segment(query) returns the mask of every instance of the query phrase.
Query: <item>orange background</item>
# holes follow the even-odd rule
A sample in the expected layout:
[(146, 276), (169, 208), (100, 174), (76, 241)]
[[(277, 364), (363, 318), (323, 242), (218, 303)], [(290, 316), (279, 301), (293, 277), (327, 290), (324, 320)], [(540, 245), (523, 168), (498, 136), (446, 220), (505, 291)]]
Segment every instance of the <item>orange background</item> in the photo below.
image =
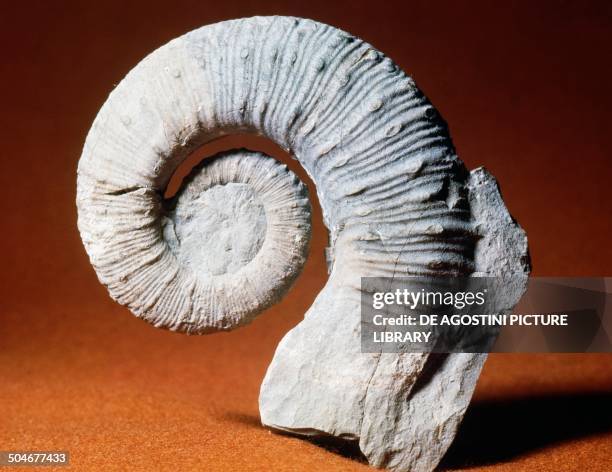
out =
[[(499, 179), (508, 207), (528, 233), (535, 275), (593, 276), (610, 275), (611, 185), (610, 127), (612, 60), (612, 9), (603, 2), (503, 2), (363, 2), (150, 1), (124, 2), (13, 2), (0, 12), (2, 113), (1, 186), (3, 269), (0, 275), (0, 450), (69, 450), (74, 470), (367, 470), (353, 452), (270, 433), (260, 426), (257, 405), (259, 385), (279, 339), (304, 313), (327, 278), (322, 253), (326, 238), (319, 211), (315, 211), (311, 256), (303, 274), (285, 300), (245, 328), (229, 334), (189, 337), (154, 329), (111, 301), (90, 267), (76, 230), (75, 187), (77, 162), (87, 130), (110, 90), (142, 57), (169, 40), (203, 24), (256, 14), (289, 14), (308, 17), (340, 27), (372, 43), (410, 73), (448, 121), (458, 152), (469, 168), (484, 165)], [(612, 355), (490, 355), (459, 437), (445, 461), (445, 467), (478, 470), (612, 470)], [(263, 139), (244, 138), (222, 140), (198, 152), (189, 163), (220, 149), (241, 145), (269, 152), (305, 176), (285, 154)]]

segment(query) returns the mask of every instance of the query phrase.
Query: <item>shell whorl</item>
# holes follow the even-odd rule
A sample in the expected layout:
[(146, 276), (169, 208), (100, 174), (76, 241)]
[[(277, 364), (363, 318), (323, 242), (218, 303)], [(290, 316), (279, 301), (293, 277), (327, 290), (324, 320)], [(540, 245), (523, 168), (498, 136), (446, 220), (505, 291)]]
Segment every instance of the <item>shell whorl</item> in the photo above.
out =
[[(163, 236), (177, 260), (180, 268), (186, 272), (198, 293), (192, 295), (189, 312), (194, 318), (183, 322), (180, 329), (202, 333), (211, 328), (231, 329), (248, 322), (258, 313), (277, 302), (286, 292), (302, 268), (307, 256), (310, 233), (310, 206), (305, 185), (285, 166), (262, 154), (243, 150), (221, 153), (194, 168), (179, 192), (167, 205), (168, 209), (162, 219)], [(162, 311), (168, 319), (161, 319), (157, 324), (173, 326), (178, 300), (166, 296), (169, 304)], [(184, 314), (177, 319), (185, 320)]]
[[(88, 135), (78, 169), (78, 192), (79, 228), (93, 266), (113, 297), (153, 324), (190, 332), (206, 332), (241, 325), (239, 318), (204, 312), (211, 306), (199, 300), (207, 295), (185, 273), (164, 235), (161, 197), (174, 170), (195, 148), (222, 135), (239, 131), (260, 133), (294, 154), (315, 182), (326, 224), (331, 234), (332, 269), (348, 265), (365, 275), (471, 273), (473, 237), (465, 194), (465, 170), (455, 154), (445, 123), (414, 83), (392, 61), (366, 43), (338, 29), (308, 20), (285, 17), (258, 17), (207, 25), (168, 43), (144, 59), (119, 84), (102, 107)], [(343, 251), (335, 251), (339, 238), (345, 241)]]

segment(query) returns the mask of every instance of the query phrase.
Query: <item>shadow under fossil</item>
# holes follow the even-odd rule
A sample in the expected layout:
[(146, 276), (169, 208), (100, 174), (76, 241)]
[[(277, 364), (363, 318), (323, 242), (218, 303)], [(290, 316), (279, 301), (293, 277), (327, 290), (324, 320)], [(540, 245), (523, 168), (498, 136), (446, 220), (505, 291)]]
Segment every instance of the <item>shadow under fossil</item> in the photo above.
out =
[[(329, 435), (314, 437), (309, 437), (278, 430), (274, 430), (275, 433), (284, 436), (298, 438), (309, 442), (328, 451), (359, 462), (367, 464), (367, 460), (359, 448), (358, 441), (349, 441)], [(250, 428), (267, 429), (261, 423), (259, 418), (252, 415), (236, 413), (228, 413), (224, 415), (224, 419), (237, 423), (239, 423)]]
[[(474, 467), (509, 461), (524, 454), (562, 442), (603, 433), (612, 432), (612, 392), (598, 393), (558, 394), (526, 398), (474, 401), (468, 409), (454, 442), (441, 463), (440, 467), (445, 470)], [(347, 441), (328, 436), (312, 438), (279, 432), (279, 434), (305, 439), (312, 443), (329, 451), (359, 462), (367, 463), (356, 442)], [(251, 427), (263, 428), (259, 419), (251, 415), (233, 413), (225, 415), (225, 419)]]
[(566, 441), (612, 431), (612, 392), (598, 393), (554, 394), (528, 398), (475, 401), (468, 409), (455, 440), (442, 462), (441, 469), (467, 468), (508, 461), (520, 456), (539, 449)]

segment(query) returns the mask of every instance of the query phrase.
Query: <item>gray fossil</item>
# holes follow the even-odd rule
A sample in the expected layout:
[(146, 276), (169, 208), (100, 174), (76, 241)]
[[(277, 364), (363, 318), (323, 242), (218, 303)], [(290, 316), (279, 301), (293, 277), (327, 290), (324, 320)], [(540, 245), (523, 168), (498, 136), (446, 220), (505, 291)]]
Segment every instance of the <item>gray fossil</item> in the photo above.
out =
[(175, 199), (165, 200), (163, 194), (175, 169), (194, 149), (220, 136), (237, 132), (256, 133), (268, 137), (296, 157), (314, 181), (330, 237), (329, 280), (301, 322), (281, 340), (259, 393), (262, 424), (305, 436), (329, 435), (356, 442), (371, 464), (399, 471), (429, 471), (435, 468), (452, 441), (468, 405), (486, 354), (416, 354), (362, 353), (360, 347), (360, 276), (468, 276), (528, 274), (527, 237), (506, 211), (494, 178), (483, 169), (468, 172), (455, 153), (446, 125), (412, 79), (372, 46), (338, 29), (309, 20), (286, 17), (255, 17), (205, 26), (167, 43), (139, 63), (110, 94), (89, 131), (78, 168), (77, 200), (79, 230), (95, 271), (114, 299), (153, 325), (196, 335), (239, 327), (282, 297), (302, 268), (309, 247), (310, 209), (304, 185), (280, 163), (262, 154), (236, 150), (205, 161), (192, 172)]

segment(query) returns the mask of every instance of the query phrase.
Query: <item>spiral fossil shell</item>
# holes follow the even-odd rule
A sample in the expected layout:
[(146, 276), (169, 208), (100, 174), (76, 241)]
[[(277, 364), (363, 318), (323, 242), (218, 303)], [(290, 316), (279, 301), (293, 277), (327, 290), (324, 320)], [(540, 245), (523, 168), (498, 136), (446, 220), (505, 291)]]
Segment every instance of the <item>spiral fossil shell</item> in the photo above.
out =
[[(79, 228), (93, 267), (114, 298), (155, 325), (198, 334), (242, 325), (284, 293), (303, 265), (309, 238), (309, 212), (304, 187), (287, 171), (268, 157), (237, 151), (204, 163), (174, 202), (164, 202), (162, 195), (175, 168), (196, 148), (220, 136), (240, 131), (265, 135), (295, 156), (313, 179), (330, 237), (330, 279), (300, 324), (282, 339), (262, 385), (259, 405), (264, 425), (305, 435), (332, 435), (357, 442), (372, 465), (400, 470), (433, 470), (450, 444), (470, 399), (485, 355), (370, 354), (360, 353), (359, 330), (360, 276), (466, 275), (528, 272), (526, 236), (507, 213), (493, 178), (484, 169), (469, 173), (458, 158), (443, 120), (412, 80), (388, 58), (368, 44), (340, 30), (313, 21), (286, 17), (259, 17), (208, 25), (169, 42), (139, 63), (113, 91), (99, 113), (88, 135), (78, 169)], [(215, 215), (214, 206), (230, 205), (226, 217)], [(221, 255), (229, 244), (235, 250), (226, 260)], [(232, 240), (242, 230), (253, 239)], [(219, 229), (222, 221), (233, 223), (233, 229)]]
[[(253, 316), (279, 300), (299, 273), (306, 259), (310, 232), (310, 207), (305, 187), (287, 167), (260, 153), (235, 151), (216, 156), (194, 169), (172, 204), (173, 208), (164, 217), (162, 225), (164, 238), (180, 266), (191, 274), (194, 289), (200, 292), (198, 296), (193, 295), (189, 313), (194, 319), (185, 322), (185, 315), (178, 317), (187, 332), (194, 328), (203, 333), (210, 326), (230, 329), (250, 321)], [(170, 305), (163, 308), (164, 313), (174, 315), (165, 323), (173, 328), (178, 309)], [(165, 296), (177, 303), (176, 298), (171, 298), (167, 291)]]
[[(250, 321), (253, 316), (280, 299), (300, 271), (306, 258), (310, 233), (310, 208), (305, 186), (283, 165), (259, 152), (235, 151), (216, 156), (195, 168), (175, 198), (165, 202), (156, 190), (135, 186), (124, 190), (114, 190), (83, 178), (88, 191), (92, 191), (91, 202), (79, 221), (84, 241), (100, 278), (117, 301), (128, 306), (133, 312), (157, 326), (193, 333), (203, 333), (237, 327)], [(110, 216), (114, 224), (110, 228), (106, 222)]]

